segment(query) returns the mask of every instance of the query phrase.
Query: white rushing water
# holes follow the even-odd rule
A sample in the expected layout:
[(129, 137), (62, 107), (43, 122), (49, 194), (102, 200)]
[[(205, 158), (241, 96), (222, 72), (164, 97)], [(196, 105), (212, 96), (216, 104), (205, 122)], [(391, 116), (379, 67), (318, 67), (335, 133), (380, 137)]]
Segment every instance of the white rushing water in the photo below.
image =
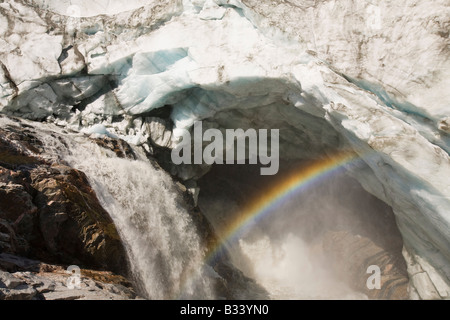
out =
[(60, 136), (64, 142), (52, 135), (40, 133), (40, 137), (48, 149), (53, 150), (52, 154), (57, 154), (70, 165), (86, 174), (102, 205), (111, 216), (123, 240), (130, 262), (131, 270), (139, 288), (150, 299), (214, 299), (214, 293), (208, 276), (211, 272), (203, 263), (205, 249), (202, 245), (191, 217), (181, 203), (170, 176), (162, 170), (155, 169), (143, 155), (139, 155), (138, 150), (134, 150), (138, 156), (139, 160), (120, 159), (113, 152), (100, 147), (81, 135)]

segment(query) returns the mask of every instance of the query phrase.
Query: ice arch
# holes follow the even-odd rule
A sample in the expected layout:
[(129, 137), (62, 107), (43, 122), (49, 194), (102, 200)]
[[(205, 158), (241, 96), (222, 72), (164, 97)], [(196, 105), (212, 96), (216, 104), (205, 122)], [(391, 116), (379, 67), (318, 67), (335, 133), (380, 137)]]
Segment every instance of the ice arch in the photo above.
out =
[[(176, 144), (177, 129), (190, 127), (195, 120), (209, 120), (212, 126), (263, 126), (284, 129), (282, 157), (313, 157), (327, 149), (350, 148), (361, 156), (367, 165), (353, 174), (364, 187), (393, 208), (405, 245), (405, 256), (410, 264), (411, 284), (422, 298), (448, 297), (450, 278), (450, 187), (447, 179), (450, 175), (448, 107), (448, 58), (444, 24), (447, 7), (440, 1), (430, 10), (423, 10), (424, 0), (417, 7), (404, 6), (401, 13), (392, 9), (393, 3), (383, 4), (384, 23), (406, 13), (405, 25), (409, 27), (406, 37), (389, 38), (386, 34), (404, 34), (398, 25), (384, 25), (384, 32), (356, 21), (351, 31), (347, 25), (330, 28), (319, 22), (347, 15), (353, 9), (348, 1), (342, 6), (333, 1), (328, 2), (294, 1), (279, 3), (272, 16), (266, 12), (275, 7), (257, 6), (251, 1), (167, 1), (157, 4), (151, 2), (142, 9), (111, 16), (85, 18), (78, 20), (77, 32), (67, 33), (68, 18), (28, 6), (19, 1), (8, 1), (2, 8), (1, 32), (5, 40), (1, 48), (1, 104), (3, 112), (37, 120), (48, 120), (80, 130), (100, 124), (131, 143), (145, 144), (149, 136), (147, 118), (157, 110), (171, 106), (172, 133), (161, 138), (169, 148)], [(406, 43), (411, 32), (427, 40), (426, 50), (416, 41), (412, 49)], [(11, 28), (11, 17), (28, 16), (22, 28)], [(429, 28), (423, 27), (423, 21), (435, 21)], [(357, 54), (346, 54), (358, 47)]]

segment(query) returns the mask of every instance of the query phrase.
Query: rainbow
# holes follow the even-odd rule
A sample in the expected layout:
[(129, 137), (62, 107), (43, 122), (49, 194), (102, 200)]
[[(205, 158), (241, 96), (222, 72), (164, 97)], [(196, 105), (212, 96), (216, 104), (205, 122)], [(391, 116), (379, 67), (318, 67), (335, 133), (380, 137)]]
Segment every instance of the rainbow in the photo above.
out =
[(285, 178), (276, 183), (259, 197), (250, 202), (238, 215), (238, 217), (225, 227), (219, 235), (220, 240), (209, 250), (204, 261), (211, 262), (218, 258), (225, 250), (225, 243), (232, 243), (237, 240), (252, 226), (256, 224), (264, 217), (275, 211), (275, 209), (285, 202), (285, 200), (310, 186), (315, 183), (329, 176), (345, 166), (359, 159), (356, 153), (339, 153), (327, 158), (321, 159), (305, 167), (304, 166), (294, 171)]

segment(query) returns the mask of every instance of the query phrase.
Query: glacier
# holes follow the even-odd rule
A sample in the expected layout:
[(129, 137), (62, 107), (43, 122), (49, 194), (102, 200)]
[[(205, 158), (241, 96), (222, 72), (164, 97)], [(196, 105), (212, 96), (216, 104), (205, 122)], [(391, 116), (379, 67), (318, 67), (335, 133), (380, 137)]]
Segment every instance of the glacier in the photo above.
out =
[[(408, 265), (411, 298), (433, 299), (450, 298), (450, 77), (449, 41), (448, 34), (450, 7), (447, 1), (374, 1), (370, 2), (293, 0), (289, 1), (223, 0), (199, 0), (127, 1), (127, 5), (112, 0), (80, 1), (8, 0), (0, 3), (0, 111), (5, 114), (37, 121), (50, 122), (68, 129), (91, 134), (118, 137), (151, 153), (157, 147), (175, 149), (183, 129), (191, 129), (195, 121), (201, 121), (212, 128), (280, 128), (280, 157), (284, 159), (313, 159), (338, 150), (353, 150), (364, 160), (364, 165), (350, 168), (351, 174), (367, 190), (393, 208), (404, 243), (403, 255)], [(190, 182), (202, 176), (209, 167), (172, 167), (170, 173)], [(168, 112), (170, 122), (159, 121), (158, 112)]]

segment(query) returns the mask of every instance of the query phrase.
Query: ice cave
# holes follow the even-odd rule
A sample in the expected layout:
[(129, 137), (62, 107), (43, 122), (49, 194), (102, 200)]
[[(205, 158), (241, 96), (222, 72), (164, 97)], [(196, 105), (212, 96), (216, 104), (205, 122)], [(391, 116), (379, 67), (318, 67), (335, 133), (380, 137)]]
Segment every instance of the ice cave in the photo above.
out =
[[(143, 1), (83, 0), (6, 0), (0, 6), (0, 203), (0, 271), (14, 278), (15, 272), (3, 266), (15, 256), (63, 266), (78, 265), (87, 270), (112, 271), (125, 277), (137, 296), (147, 299), (450, 299), (450, 65), (449, 42), (450, 8), (448, 1), (224, 0), (147, 0)], [(174, 164), (170, 153), (179, 146), (183, 132), (191, 132), (200, 120), (204, 129), (279, 130), (279, 172), (275, 175), (260, 175), (261, 164)], [(22, 279), (30, 288), (29, 298), (72, 296), (58, 284), (54, 290), (39, 291), (30, 279)], [(376, 288), (370, 286), (372, 270), (379, 270), (381, 277)], [(9, 203), (16, 196), (23, 209), (12, 212)], [(0, 296), (13, 296), (13, 289), (3, 292), (0, 273)]]

